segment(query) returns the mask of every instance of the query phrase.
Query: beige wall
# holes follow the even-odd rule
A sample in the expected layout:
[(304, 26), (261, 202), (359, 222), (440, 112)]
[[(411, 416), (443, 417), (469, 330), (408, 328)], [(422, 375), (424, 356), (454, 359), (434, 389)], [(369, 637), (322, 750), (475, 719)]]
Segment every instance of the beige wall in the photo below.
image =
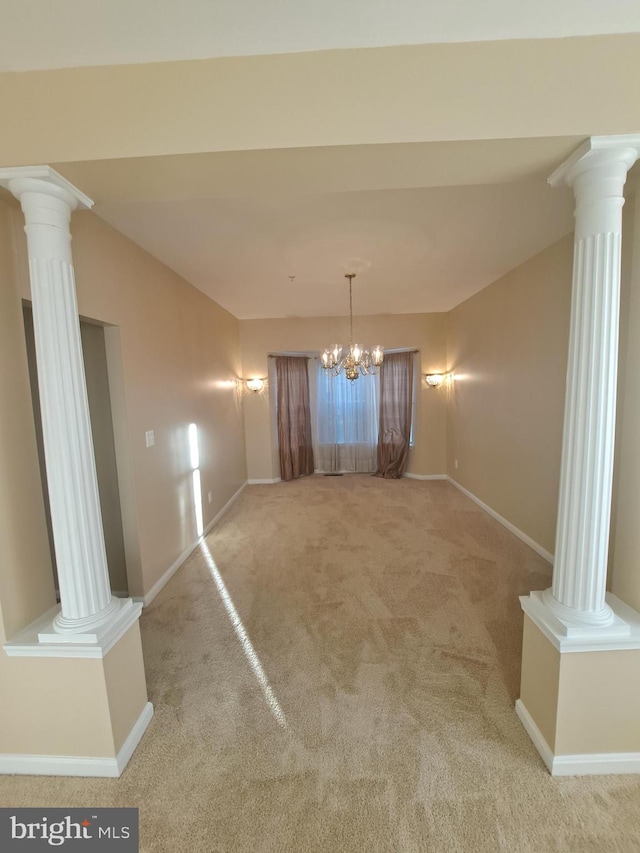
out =
[(117, 468), (105, 340), (103, 327), (92, 323), (80, 322), (85, 375), (89, 406), (103, 527), (111, 587), (116, 592), (126, 594), (128, 589), (120, 498), (117, 474)]
[(0, 754), (81, 756), (88, 757), (113, 757), (115, 753), (103, 669), (103, 661), (99, 659), (37, 658), (6, 657), (3, 651), (2, 678), (3, 701), (0, 705)]
[(457, 375), (450, 386), (447, 436), (448, 474), (551, 553), (554, 547), (565, 388), (571, 291), (573, 238), (570, 234), (448, 313), (448, 369)]
[(38, 462), (21, 303), (14, 274), (13, 214), (15, 206), (6, 204), (0, 199), (0, 535), (0, 607), (4, 616), (4, 633), (9, 638), (55, 604), (53, 577), (50, 559)]
[(521, 667), (522, 673), (520, 699), (531, 716), (551, 750), (555, 752), (561, 658), (560, 653), (526, 614), (523, 625), (522, 663)]
[(612, 592), (640, 612), (640, 527), (639, 518), (640, 496), (640, 383), (638, 377), (640, 362), (640, 192), (628, 192), (624, 210), (621, 311), (621, 330), (619, 367), (617, 436), (610, 557), (611, 581)]
[[(258, 377), (265, 378), (268, 374), (268, 353), (320, 351), (336, 340), (348, 342), (348, 317), (326, 317), (270, 320), (240, 321), (243, 373), (244, 378)], [(354, 317), (357, 339), (366, 345), (380, 344), (387, 348), (417, 348), (421, 354), (421, 373), (443, 371), (446, 359), (446, 319), (444, 314), (413, 314)], [(427, 387), (422, 376), (416, 413), (414, 448), (410, 452), (408, 472), (418, 474), (445, 474), (446, 406), (446, 390)], [(244, 393), (244, 399), (248, 473), (249, 479), (272, 479), (280, 476), (277, 455), (273, 451), (276, 444), (273, 428), (273, 403), (267, 390), (264, 394)]]
[(136, 622), (102, 660), (106, 693), (108, 700), (110, 722), (115, 755), (120, 750), (147, 703), (147, 696), (140, 630), (140, 624)]
[(637, 57), (640, 50), (640, 34), (577, 38), (524, 40), (390, 47), (76, 69), (0, 75), (0, 113), (5, 117), (0, 143), (0, 161), (3, 165), (99, 159), (211, 151), (471, 139), (486, 139), (636, 132), (640, 123), (637, 89)]
[(595, 753), (640, 753), (640, 727), (637, 722), (640, 706), (640, 650), (627, 650), (569, 653), (561, 655), (555, 751), (557, 755)]
[[(90, 212), (74, 213), (72, 224), (74, 261), (80, 314), (92, 320), (117, 326), (117, 331), (107, 327), (106, 332), (116, 442), (130, 594), (139, 596), (147, 592), (169, 567), (196, 539), (196, 534), (187, 426), (192, 422), (198, 424), (204, 519), (205, 527), (246, 480), (243, 417), (234, 379), (240, 375), (239, 321), (192, 286)], [(24, 298), (29, 297), (25, 242), (20, 238), (18, 264)], [(145, 431), (155, 430), (155, 446), (145, 447)]]

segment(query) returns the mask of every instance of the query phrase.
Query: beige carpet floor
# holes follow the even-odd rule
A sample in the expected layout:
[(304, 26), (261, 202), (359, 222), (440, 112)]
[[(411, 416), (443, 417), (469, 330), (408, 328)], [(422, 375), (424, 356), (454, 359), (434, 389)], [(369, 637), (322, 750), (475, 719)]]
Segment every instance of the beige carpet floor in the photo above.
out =
[(1, 777), (0, 804), (16, 806), (139, 806), (143, 851), (195, 851), (204, 853), (357, 852), (447, 853), (497, 851), (591, 852), (640, 850), (640, 776), (551, 779), (514, 713), (518, 690), (522, 619), (517, 595), (550, 585), (549, 565), (446, 482), (314, 477), (286, 484), (250, 487), (143, 615), (141, 622), (150, 696), (157, 713), (121, 780)]

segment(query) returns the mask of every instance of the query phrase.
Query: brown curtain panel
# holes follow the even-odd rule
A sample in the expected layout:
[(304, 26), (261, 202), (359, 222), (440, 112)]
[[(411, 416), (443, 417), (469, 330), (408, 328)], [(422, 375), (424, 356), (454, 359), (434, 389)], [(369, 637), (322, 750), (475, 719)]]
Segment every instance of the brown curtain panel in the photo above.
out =
[(304, 357), (276, 356), (277, 388), (277, 416), (281, 480), (289, 480), (314, 473), (314, 465), (309, 397), (309, 383), (307, 366), (308, 360)]
[(414, 353), (409, 352), (385, 354), (380, 373), (380, 407), (377, 458), (377, 471), (376, 476), (393, 479), (402, 477), (408, 462), (412, 409)]

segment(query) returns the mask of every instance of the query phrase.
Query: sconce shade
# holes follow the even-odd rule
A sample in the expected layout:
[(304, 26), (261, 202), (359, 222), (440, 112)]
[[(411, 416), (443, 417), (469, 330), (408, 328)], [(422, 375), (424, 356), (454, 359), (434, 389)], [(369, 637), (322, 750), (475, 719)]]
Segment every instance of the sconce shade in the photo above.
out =
[(426, 374), (425, 379), (428, 386), (434, 387), (438, 387), (443, 383), (444, 379), (444, 374), (435, 373), (433, 374)]
[(260, 378), (253, 378), (246, 381), (247, 388), (252, 391), (257, 392), (261, 391), (264, 386), (264, 380)]

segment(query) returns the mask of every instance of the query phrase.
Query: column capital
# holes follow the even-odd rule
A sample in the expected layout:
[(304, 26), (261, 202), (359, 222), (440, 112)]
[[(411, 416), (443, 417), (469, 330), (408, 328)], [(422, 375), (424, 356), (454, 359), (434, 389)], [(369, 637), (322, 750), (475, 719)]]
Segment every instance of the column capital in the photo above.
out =
[(70, 249), (71, 236), (70, 223), (72, 212), (78, 208), (89, 209), (93, 206), (93, 201), (48, 165), (38, 166), (12, 167), (0, 169), (0, 184), (10, 191), (20, 202), (25, 220), (25, 231), (27, 235), (30, 258), (40, 258), (57, 259), (72, 263)]
[(0, 168), (0, 185), (9, 191), (19, 200), (25, 192), (35, 192), (50, 196), (66, 202), (72, 210), (79, 209), (89, 209), (93, 207), (94, 202), (49, 165), (37, 165), (35, 166), (28, 166)]
[(640, 133), (627, 135), (592, 137), (586, 140), (549, 178), (549, 183), (553, 186), (565, 184), (573, 188), (576, 202), (575, 213), (575, 241), (591, 236), (621, 232), (621, 214), (624, 203), (624, 187), (628, 171), (640, 155)]
[(630, 134), (589, 137), (556, 169), (548, 179), (548, 183), (553, 187), (565, 184), (572, 187), (577, 176), (594, 168), (598, 168), (610, 164), (613, 170), (622, 166), (624, 170), (624, 176), (640, 155), (640, 134)]

